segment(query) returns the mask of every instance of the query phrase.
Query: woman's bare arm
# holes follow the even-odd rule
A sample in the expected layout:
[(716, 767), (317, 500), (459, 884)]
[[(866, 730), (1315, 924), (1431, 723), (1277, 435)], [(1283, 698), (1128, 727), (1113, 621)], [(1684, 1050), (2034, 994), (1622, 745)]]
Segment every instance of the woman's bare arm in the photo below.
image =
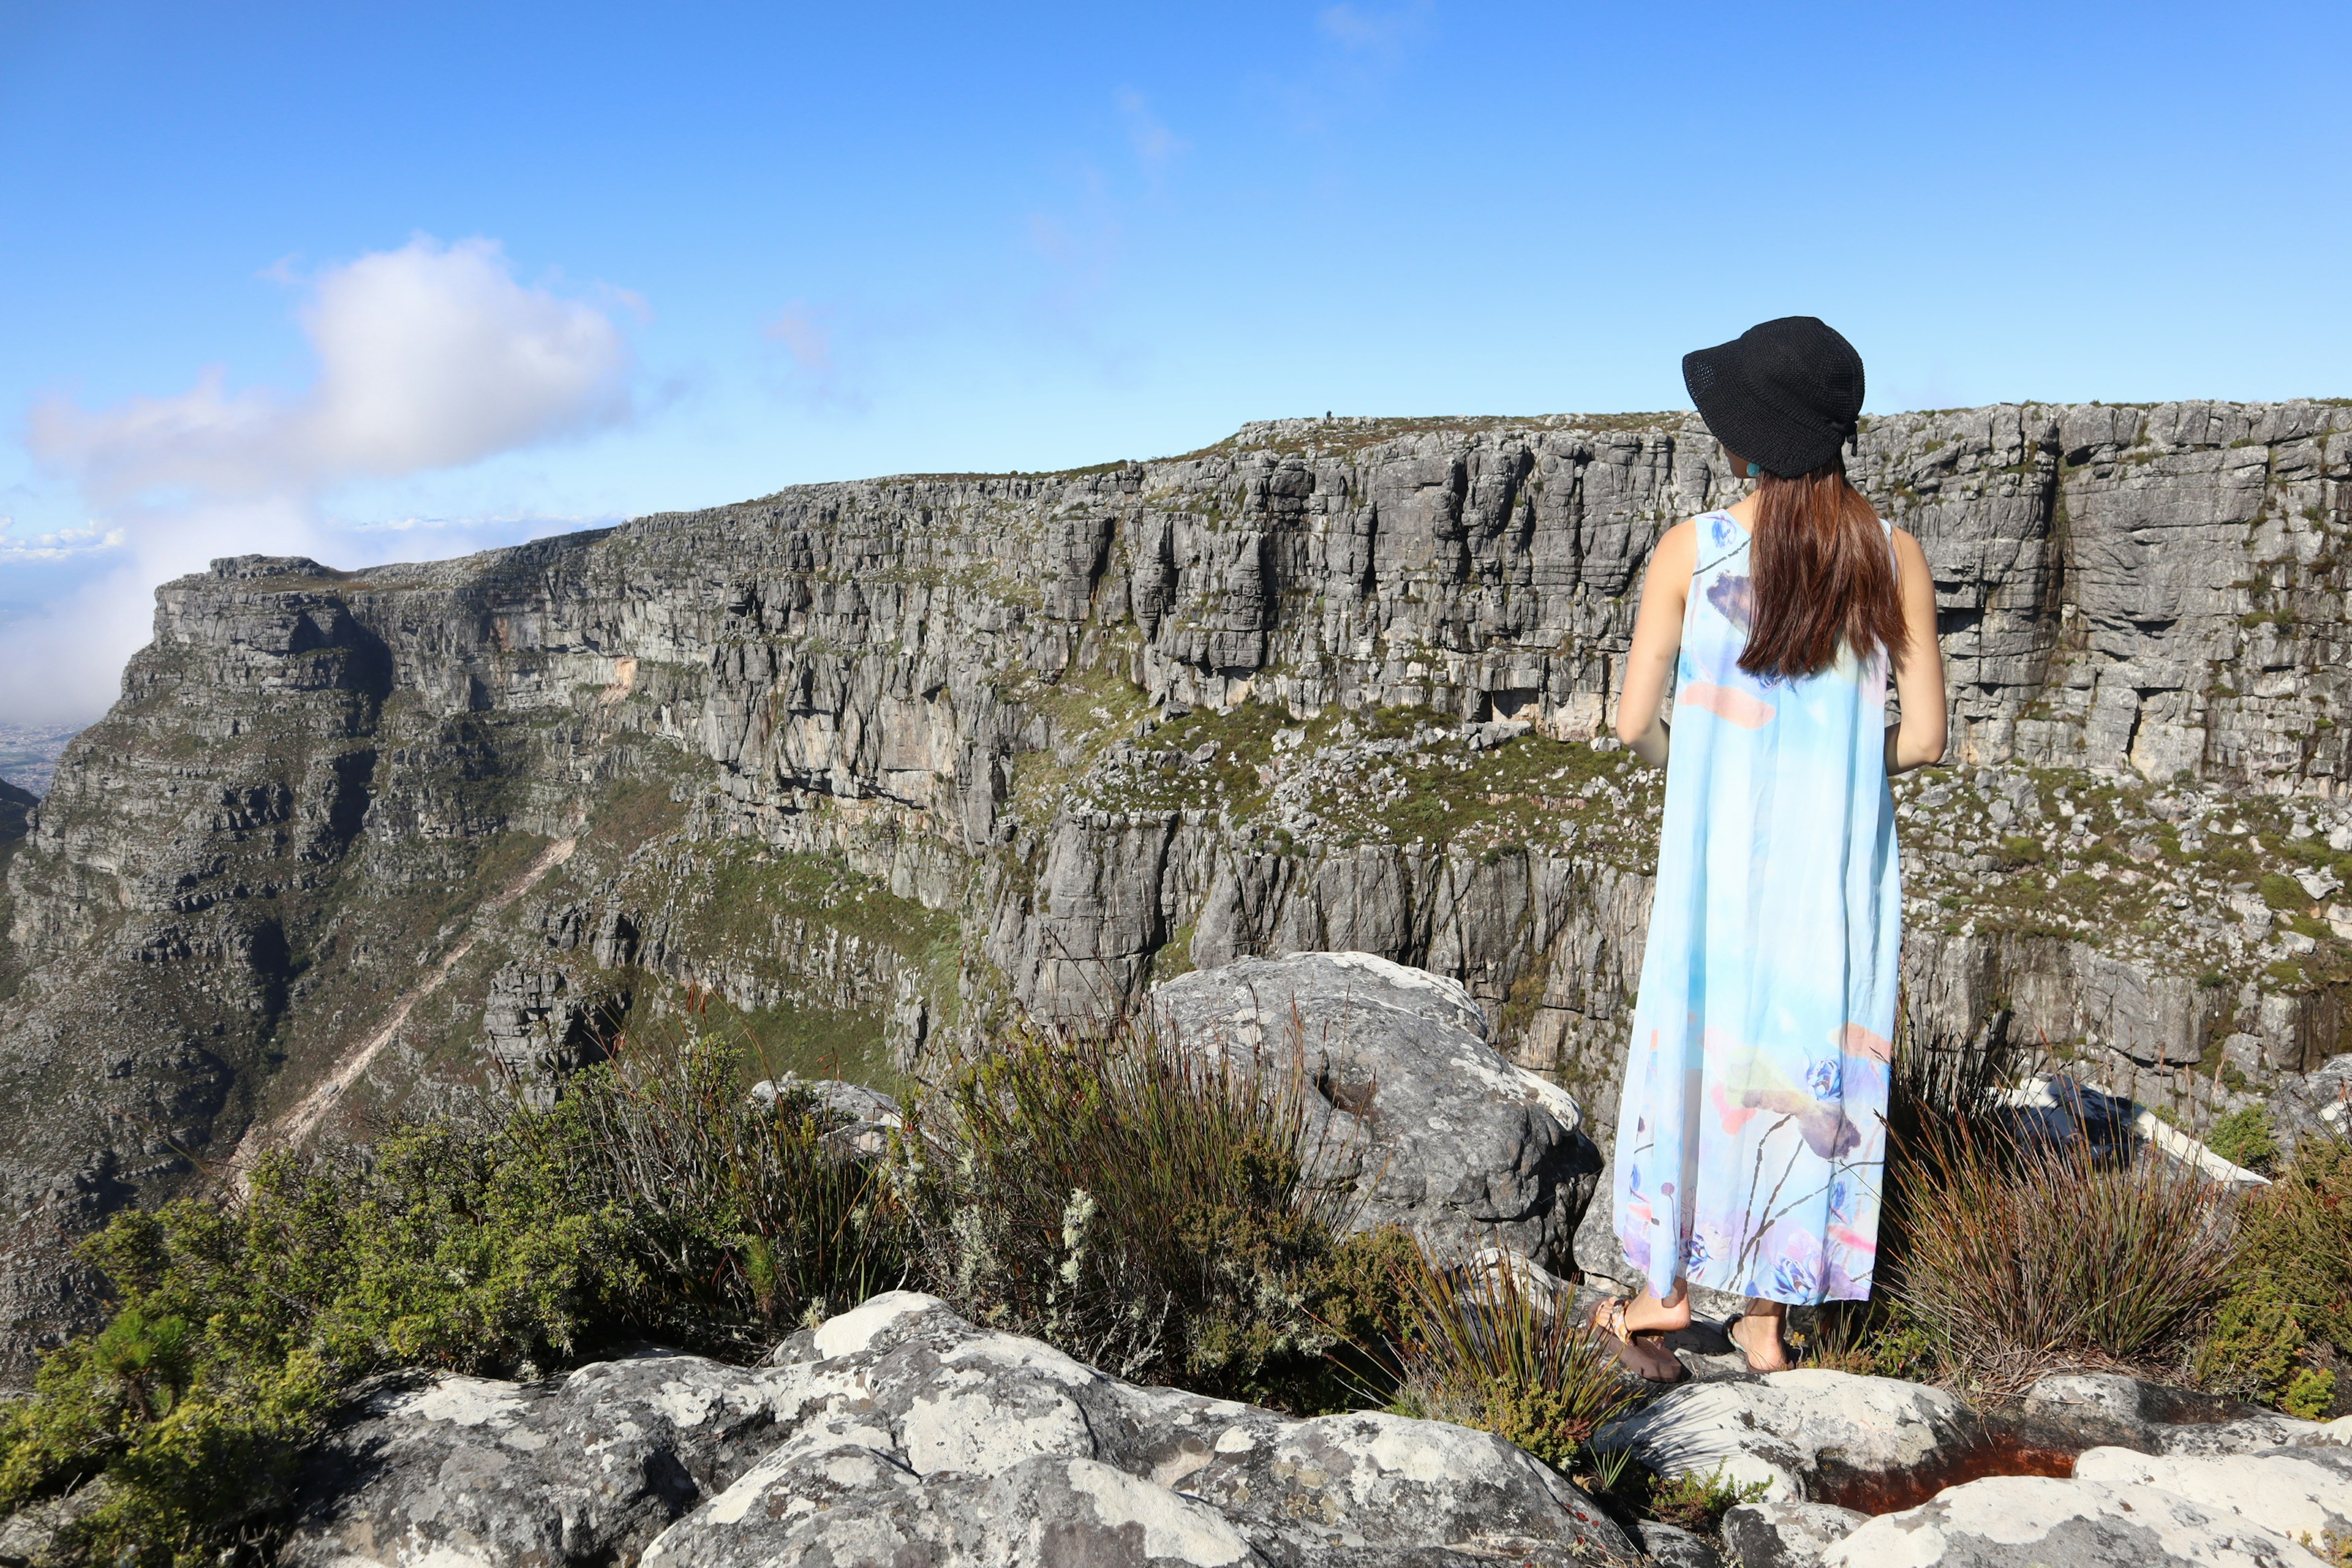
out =
[(1905, 657), (1895, 676), (1901, 709), (1900, 724), (1886, 730), (1886, 771), (1890, 776), (1941, 761), (1948, 740), (1947, 700), (1932, 581), (1921, 545), (1907, 531), (1895, 530), (1893, 535), (1906, 636)]
[(1615, 721), (1616, 734), (1646, 763), (1664, 767), (1668, 757), (1670, 735), (1658, 713), (1677, 658), (1688, 588), (1696, 563), (1696, 523), (1686, 519), (1667, 531), (1655, 549), (1644, 577), (1632, 644), (1627, 658)]

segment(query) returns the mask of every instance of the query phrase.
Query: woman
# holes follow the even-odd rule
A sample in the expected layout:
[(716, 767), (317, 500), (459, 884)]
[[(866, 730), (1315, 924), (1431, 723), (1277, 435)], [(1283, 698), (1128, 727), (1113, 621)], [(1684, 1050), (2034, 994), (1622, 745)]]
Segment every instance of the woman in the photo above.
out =
[[(1842, 336), (1813, 317), (1765, 321), (1731, 342), (1685, 357), (1685, 385), (1735, 475), (1757, 481), (1745, 500), (1675, 525), (1658, 543), (1645, 579), (1615, 725), (1642, 760), (1669, 768), (1656, 883), (1613, 1160), (1616, 1233), (1647, 1284), (1632, 1302), (1605, 1303), (1594, 1316), (1628, 1365), (1649, 1379), (1672, 1382), (1683, 1369), (1657, 1337), (1690, 1322), (1690, 1283), (1748, 1298), (1729, 1332), (1756, 1371), (1787, 1367), (1781, 1324), (1788, 1304), (1867, 1298), (1874, 1259), (1901, 910), (1888, 775), (1941, 759), (1947, 717), (1931, 580), (1916, 540), (1885, 524), (1846, 479), (1841, 451), (1855, 437), (1864, 383), (1860, 357)], [(1900, 728), (1885, 723), (1889, 672), (1900, 697)], [(1673, 729), (1659, 715), (1670, 672), (1675, 678)]]

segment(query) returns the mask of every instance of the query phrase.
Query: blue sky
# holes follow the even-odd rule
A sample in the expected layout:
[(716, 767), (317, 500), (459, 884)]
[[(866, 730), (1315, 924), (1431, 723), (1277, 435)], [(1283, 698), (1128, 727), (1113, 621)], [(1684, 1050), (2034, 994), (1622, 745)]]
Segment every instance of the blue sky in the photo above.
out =
[(230, 550), (303, 550), (340, 565), (443, 554), (636, 513), (725, 502), (806, 480), (910, 470), (1041, 468), (1191, 449), (1252, 418), (1307, 413), (1531, 413), (1682, 407), (1678, 355), (1773, 314), (1817, 312), (1853, 338), (1869, 364), (1874, 410), (2039, 399), (2352, 395), (2352, 315), (2344, 307), (2352, 176), (2342, 78), (2352, 15), (2343, 5), (1769, 6), (1386, 4), (1022, 7), (134, 5), (0, 5), (0, 720), (86, 718), (104, 706), (163, 579)]

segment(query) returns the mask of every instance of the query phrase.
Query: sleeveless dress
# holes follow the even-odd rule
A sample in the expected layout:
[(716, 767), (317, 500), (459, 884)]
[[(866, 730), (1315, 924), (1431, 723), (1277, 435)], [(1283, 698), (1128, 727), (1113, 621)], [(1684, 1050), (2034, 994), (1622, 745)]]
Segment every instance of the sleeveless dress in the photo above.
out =
[(1747, 531), (1718, 510), (1697, 518), (1698, 552), (1683, 627), (1657, 875), (1613, 1155), (1615, 1227), (1630, 1260), (1662, 1298), (1679, 1276), (1705, 1288), (1797, 1304), (1868, 1298), (1875, 1259), (1902, 902), (1884, 748), (1887, 663), (1842, 653), (1831, 668), (1795, 680), (1761, 680), (1738, 668), (1748, 629), (1752, 575)]

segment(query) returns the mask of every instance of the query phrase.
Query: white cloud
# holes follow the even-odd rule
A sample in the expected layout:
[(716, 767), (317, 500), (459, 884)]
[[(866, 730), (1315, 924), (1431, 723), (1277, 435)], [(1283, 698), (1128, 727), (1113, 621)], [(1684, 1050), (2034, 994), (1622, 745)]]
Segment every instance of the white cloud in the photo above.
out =
[(121, 547), (125, 542), (126, 532), (119, 528), (104, 528), (94, 522), (79, 529), (59, 530), (42, 534), (21, 537), (14, 536), (14, 519), (0, 518), (0, 562), (33, 562), (54, 563), (76, 560)]
[(102, 501), (178, 489), (213, 496), (310, 492), (346, 479), (461, 466), (496, 453), (625, 419), (632, 357), (619, 328), (595, 307), (518, 284), (497, 244), (478, 238), (446, 247), (422, 237), (397, 250), (372, 254), (320, 276), (300, 317), (320, 364), (311, 390), (292, 400), (263, 388), (230, 395), (221, 370), (206, 370), (192, 391), (169, 398), (135, 398), (118, 408), (93, 413), (55, 397), (34, 408), (28, 442), (37, 458), (72, 476)]
[(34, 559), (28, 550), (119, 552), (122, 560), (39, 614), (0, 629), (0, 720), (74, 721), (92, 717), (112, 700), (122, 659), (148, 639), (153, 586), (221, 555), (249, 552), (348, 555), (353, 531), (324, 521), (322, 500), (341, 484), (460, 467), (494, 455), (609, 426), (631, 417), (635, 362), (626, 338), (604, 309), (518, 282), (497, 243), (480, 238), (446, 245), (422, 237), (318, 274), (299, 315), (319, 365), (311, 386), (295, 395), (263, 386), (231, 392), (222, 370), (206, 370), (188, 392), (90, 411), (59, 397), (43, 401), (29, 414), (26, 442), (36, 458), (79, 490), (99, 518), (87, 528), (16, 542), (0, 534), (0, 559)]

